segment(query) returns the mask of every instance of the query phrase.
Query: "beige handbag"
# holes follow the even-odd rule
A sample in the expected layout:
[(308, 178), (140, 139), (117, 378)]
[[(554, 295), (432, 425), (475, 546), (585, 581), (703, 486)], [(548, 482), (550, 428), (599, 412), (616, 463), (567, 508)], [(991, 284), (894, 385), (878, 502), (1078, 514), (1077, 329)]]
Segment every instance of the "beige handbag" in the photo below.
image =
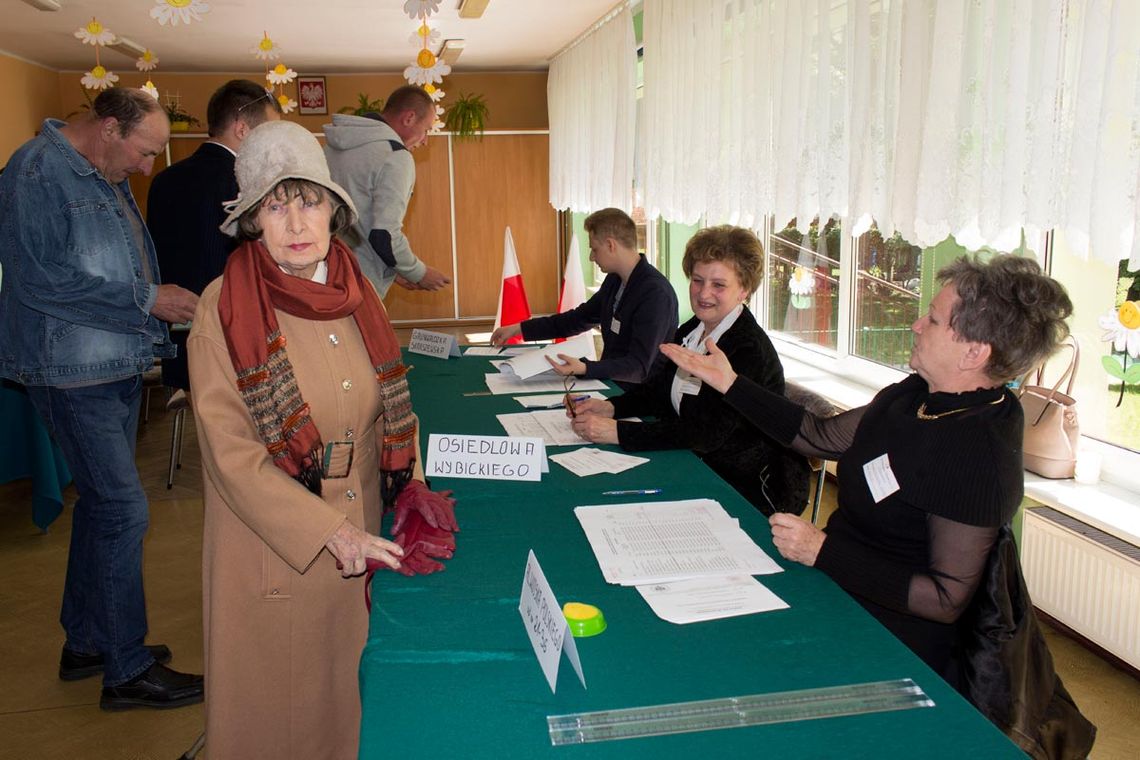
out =
[[(1072, 350), (1071, 362), (1053, 387), (1049, 388), (1043, 385), (1045, 361), (1036, 370), (1035, 384), (1026, 384), (1032, 371), (1026, 375), (1020, 387), (1019, 397), (1024, 413), (1023, 459), (1025, 469), (1047, 478), (1070, 478), (1074, 475), (1079, 437), (1079, 425), (1072, 390), (1079, 362), (1079, 349), (1076, 340), (1071, 338), (1064, 344)], [(1059, 389), (1068, 380), (1064, 392)]]

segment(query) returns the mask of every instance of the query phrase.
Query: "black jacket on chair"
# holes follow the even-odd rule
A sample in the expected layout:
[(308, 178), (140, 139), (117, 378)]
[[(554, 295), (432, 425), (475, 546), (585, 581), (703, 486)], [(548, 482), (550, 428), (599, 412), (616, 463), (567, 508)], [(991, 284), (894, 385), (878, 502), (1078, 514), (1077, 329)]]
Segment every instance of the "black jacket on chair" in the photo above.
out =
[(984, 715), (1030, 756), (1038, 760), (1074, 760), (1087, 757), (1095, 740), (1096, 727), (1083, 716), (1055, 672), (1053, 660), (1040, 628), (1023, 576), (1012, 532), (1008, 525), (1001, 528), (996, 542), (990, 553), (981, 583), (970, 606), (960, 620), (959, 689)]
[[(199, 295), (210, 282), (222, 274), (229, 255), (236, 247), (238, 241), (221, 233), (219, 228), (226, 216), (222, 204), (238, 197), (238, 187), (234, 172), (235, 157), (226, 147), (206, 141), (189, 157), (172, 165), (155, 176), (149, 191), (147, 205), (147, 226), (155, 243), (162, 283), (176, 284)], [(177, 357), (162, 362), (164, 385), (189, 390), (189, 382), (185, 350), (186, 332), (172, 331), (172, 340), (179, 346)]]

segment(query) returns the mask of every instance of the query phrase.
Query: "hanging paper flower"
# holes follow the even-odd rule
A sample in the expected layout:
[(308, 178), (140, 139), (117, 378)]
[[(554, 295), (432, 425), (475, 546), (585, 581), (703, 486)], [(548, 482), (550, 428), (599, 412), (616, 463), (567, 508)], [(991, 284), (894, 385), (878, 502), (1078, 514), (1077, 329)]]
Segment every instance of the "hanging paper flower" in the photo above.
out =
[(403, 7), (405, 13), (407, 13), (411, 19), (415, 20), (423, 17), (427, 17), (438, 12), (441, 0), (406, 0)]
[(1125, 301), (1119, 308), (1098, 318), (1098, 325), (1106, 331), (1102, 339), (1113, 343), (1113, 350), (1117, 352), (1125, 352), (1134, 359), (1140, 359), (1140, 303), (1129, 301)]
[(287, 114), (296, 109), (298, 103), (285, 94), (283, 93), (277, 96), (277, 100), (283, 113)]
[(274, 85), (282, 85), (290, 83), (298, 75), (295, 71), (282, 63), (278, 63), (274, 68), (267, 72), (266, 77), (269, 82)]
[(257, 58), (261, 60), (275, 60), (279, 58), (281, 54), (280, 49), (274, 41), (269, 38), (266, 33), (258, 45), (251, 49), (251, 53)]
[(155, 0), (155, 7), (150, 10), (150, 16), (163, 25), (177, 26), (180, 22), (188, 25), (193, 21), (202, 21), (202, 15), (209, 12), (210, 6), (201, 0)]
[(96, 65), (93, 69), (85, 74), (81, 79), (83, 86), (89, 89), (98, 90), (103, 90), (111, 87), (119, 80), (119, 76), (107, 70), (101, 65)]
[(136, 61), (136, 66), (139, 71), (150, 71), (155, 69), (159, 62), (158, 56), (152, 51), (148, 49)]
[(425, 22), (411, 34), (408, 41), (411, 44), (423, 47), (433, 46), (438, 43), (442, 35), (438, 29), (432, 29)]
[(85, 44), (89, 44), (95, 46), (112, 44), (115, 39), (115, 35), (94, 18), (90, 22), (83, 27), (74, 32), (74, 36), (79, 39)]
[(789, 280), (788, 286), (791, 293), (798, 296), (806, 296), (810, 295), (814, 292), (815, 284), (815, 277), (813, 271), (801, 266), (797, 266), (793, 272)]
[(152, 96), (156, 100), (160, 99), (159, 92), (155, 86), (152, 81), (148, 80), (140, 89)]
[(423, 86), (424, 91), (431, 97), (432, 101), (437, 103), (445, 97), (445, 93), (443, 90), (436, 88), (432, 83), (428, 83)]
[(424, 85), (434, 82), (438, 83), (442, 82), (442, 77), (451, 73), (451, 66), (437, 59), (435, 55), (426, 49), (422, 49), (418, 54), (416, 63), (406, 68), (403, 75), (411, 84)]

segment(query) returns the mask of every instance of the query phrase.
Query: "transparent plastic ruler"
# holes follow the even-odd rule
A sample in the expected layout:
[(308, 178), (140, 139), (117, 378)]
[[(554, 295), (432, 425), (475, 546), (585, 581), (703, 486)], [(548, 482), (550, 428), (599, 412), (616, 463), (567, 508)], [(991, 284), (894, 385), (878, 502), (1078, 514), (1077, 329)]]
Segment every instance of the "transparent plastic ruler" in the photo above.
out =
[(910, 678), (886, 681), (762, 694), (612, 710), (548, 716), (548, 729), (552, 745), (557, 746), (797, 721), (869, 713), (895, 711), (934, 706), (934, 702)]

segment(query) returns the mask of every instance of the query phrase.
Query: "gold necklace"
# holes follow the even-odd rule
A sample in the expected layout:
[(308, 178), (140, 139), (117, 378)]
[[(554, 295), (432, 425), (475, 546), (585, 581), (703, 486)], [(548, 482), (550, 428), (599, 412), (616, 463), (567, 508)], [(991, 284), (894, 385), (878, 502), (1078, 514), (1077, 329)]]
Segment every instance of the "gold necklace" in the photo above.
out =
[[(959, 413), (960, 413), (976, 407), (970, 406), (955, 409), (940, 413), (932, 414), (926, 413), (926, 402), (923, 402), (916, 412), (916, 417), (921, 420), (933, 420)], [(1004, 394), (993, 401), (989, 402), (984, 405), (996, 405), (1002, 403), (1005, 399)]]

